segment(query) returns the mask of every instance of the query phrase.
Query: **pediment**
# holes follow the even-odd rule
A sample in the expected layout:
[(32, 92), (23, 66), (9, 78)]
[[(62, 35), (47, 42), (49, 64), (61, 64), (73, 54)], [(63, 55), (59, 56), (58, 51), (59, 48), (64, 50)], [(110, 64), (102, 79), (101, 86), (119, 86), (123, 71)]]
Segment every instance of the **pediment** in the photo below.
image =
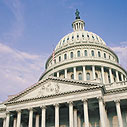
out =
[[(87, 83), (86, 85), (82, 83), (76, 82), (72, 82), (64, 80), (55, 80), (47, 79), (47, 80), (40, 82), (39, 82), (35, 85), (25, 91), (24, 91), (18, 95), (11, 99), (10, 100), (9, 102), (14, 101), (19, 101), (26, 100), (34, 98), (38, 98), (42, 97), (57, 95), (64, 93), (76, 91), (81, 90), (86, 88), (87, 89), (88, 87), (92, 87), (93, 85), (89, 86)], [(96, 86), (98, 85), (94, 85), (94, 88)]]

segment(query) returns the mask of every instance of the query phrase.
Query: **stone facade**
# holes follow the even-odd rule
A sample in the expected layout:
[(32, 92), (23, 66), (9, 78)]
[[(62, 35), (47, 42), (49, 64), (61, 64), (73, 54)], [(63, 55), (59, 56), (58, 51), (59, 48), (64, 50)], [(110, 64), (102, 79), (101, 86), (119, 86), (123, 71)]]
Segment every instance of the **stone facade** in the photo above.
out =
[(74, 32), (67, 35), (62, 38), (56, 47), (54, 53), (48, 59), (46, 63), (46, 71), (42, 75), (39, 80), (36, 84), (18, 94), (13, 96), (4, 102), (0, 104), (0, 127), (127, 127), (127, 73), (119, 64), (119, 60), (117, 56), (106, 44), (99, 36), (93, 33), (84, 30), (85, 22), (78, 17), (72, 24)]

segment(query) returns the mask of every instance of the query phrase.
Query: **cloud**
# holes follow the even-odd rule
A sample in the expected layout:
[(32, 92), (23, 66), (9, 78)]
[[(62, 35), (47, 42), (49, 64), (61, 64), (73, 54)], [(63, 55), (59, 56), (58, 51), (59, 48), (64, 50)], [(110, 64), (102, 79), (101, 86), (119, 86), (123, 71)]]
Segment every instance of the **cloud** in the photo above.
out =
[(8, 32), (3, 33), (2, 38), (3, 41), (8, 42), (15, 43), (23, 36), (24, 30), (24, 10), (23, 5), (20, 0), (4, 0), (5, 3), (12, 13), (14, 17), (13, 22), (10, 27), (9, 30), (10, 31), (6, 31)]
[(121, 41), (120, 46), (115, 46), (111, 48), (114, 50), (114, 51), (118, 56), (120, 60), (120, 64), (127, 70), (127, 42), (125, 41), (126, 42), (122, 42)]
[(38, 55), (36, 54), (32, 54), (25, 52), (20, 51), (15, 49), (13, 49), (4, 44), (0, 43), (0, 86), (1, 90), (0, 95), (1, 99), (0, 101), (6, 100), (8, 95), (15, 94), (37, 82), (37, 81), (39, 78), (39, 77), (44, 70), (44, 65), (46, 58), (47, 60), (48, 54), (43, 54), (43, 56)]

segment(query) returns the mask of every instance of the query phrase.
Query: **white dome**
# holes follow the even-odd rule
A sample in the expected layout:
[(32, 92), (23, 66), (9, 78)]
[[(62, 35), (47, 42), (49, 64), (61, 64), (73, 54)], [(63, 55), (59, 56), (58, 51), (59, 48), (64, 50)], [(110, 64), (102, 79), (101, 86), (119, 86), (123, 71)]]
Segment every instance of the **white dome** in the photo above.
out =
[(102, 45), (106, 45), (106, 43), (101, 39), (103, 38), (101, 38), (97, 35), (94, 33), (82, 30), (80, 31), (75, 31), (66, 35), (61, 39), (57, 45), (55, 50), (56, 50), (65, 46), (70, 45), (77, 43), (83, 43), (81, 42), (88, 43), (94, 43)]

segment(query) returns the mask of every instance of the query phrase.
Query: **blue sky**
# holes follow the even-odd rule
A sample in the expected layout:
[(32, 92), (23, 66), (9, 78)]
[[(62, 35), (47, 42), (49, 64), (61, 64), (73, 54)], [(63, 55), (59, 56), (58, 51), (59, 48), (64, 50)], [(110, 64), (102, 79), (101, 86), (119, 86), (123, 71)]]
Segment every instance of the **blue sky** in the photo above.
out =
[(127, 60), (124, 58), (127, 58), (127, 0), (65, 0), (6, 0), (1, 0), (0, 3), (0, 65), (0, 88), (4, 87), (0, 91), (0, 102), (6, 99), (8, 95), (16, 94), (16, 93), (37, 82), (41, 74), (44, 70), (44, 64), (48, 56), (52, 53), (53, 45), (57, 45), (58, 41), (65, 35), (73, 31), (71, 25), (75, 18), (75, 10), (78, 8), (80, 12), (80, 16), (85, 22), (85, 29), (95, 33), (102, 37), (106, 44), (112, 48), (117, 54), (120, 58), (121, 65), (125, 68), (127, 68)]

